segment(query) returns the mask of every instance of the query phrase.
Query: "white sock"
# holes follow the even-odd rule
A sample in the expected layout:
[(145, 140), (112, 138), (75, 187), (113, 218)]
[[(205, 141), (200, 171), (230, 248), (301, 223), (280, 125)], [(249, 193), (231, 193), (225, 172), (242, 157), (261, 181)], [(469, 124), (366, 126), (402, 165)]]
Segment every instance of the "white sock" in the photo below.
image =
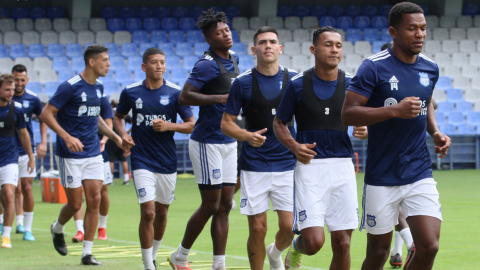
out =
[(143, 257), (144, 269), (155, 269), (155, 267), (153, 264), (152, 253), (153, 247), (146, 249), (141, 249), (142, 257)]
[(396, 231), (394, 233), (394, 243), (391, 252), (391, 256), (395, 256), (397, 253), (401, 256), (402, 256), (402, 252), (403, 242), (404, 242), (400, 234), (400, 232)]
[(220, 265), (218, 264), (225, 263), (225, 255), (213, 255), (213, 266), (216, 267)]
[(124, 179), (123, 177), (124, 181), (125, 182), (129, 181), (129, 174), (127, 173), (125, 174), (124, 175)]
[(25, 227), (24, 225), (25, 231), (31, 232), (32, 229), (33, 215), (35, 213), (31, 212), (24, 212), (25, 222)]
[(93, 241), (89, 241), (85, 240), (83, 242), (83, 248), (82, 257), (83, 257), (89, 254), (92, 254), (92, 251)]
[(17, 225), (22, 225), (23, 227), (24, 223), (24, 216), (22, 215), (17, 215), (16, 218), (16, 223), (17, 221), (16, 225), (19, 226)]
[(270, 250), (269, 254), (272, 259), (276, 261), (279, 260), (281, 260), (281, 257), (283, 250), (282, 251), (278, 250), (278, 249), (275, 244), (274, 244), (273, 248)]
[(102, 228), (106, 229), (107, 218), (108, 216), (109, 215), (105, 216), (99, 215), (99, 223), (98, 228)]
[(159, 250), (162, 240), (157, 241), (157, 240), (154, 239), (153, 241), (152, 254), (152, 260), (156, 260), (158, 250)]
[(190, 251), (190, 249), (185, 249), (180, 243), (179, 249), (178, 247), (177, 255), (176, 257), (177, 261), (186, 261), (188, 260), (188, 256)]
[(64, 231), (65, 224), (63, 225), (58, 222), (58, 218), (53, 227), (53, 232), (58, 233), (56, 234), (63, 233)]
[(80, 231), (84, 234), (84, 226), (83, 228), (84, 221), (82, 220), (75, 220), (75, 223), (77, 232)]
[(401, 229), (400, 234), (408, 250), (411, 248), (413, 244), (413, 240), (411, 232), (409, 228), (406, 228), (402, 230)]
[(2, 238), (5, 237), (11, 238), (11, 233), (12, 227), (10, 226), (4, 226), (3, 229)]
[(0, 224), (3, 224), (4, 222), (4, 214), (0, 214)]

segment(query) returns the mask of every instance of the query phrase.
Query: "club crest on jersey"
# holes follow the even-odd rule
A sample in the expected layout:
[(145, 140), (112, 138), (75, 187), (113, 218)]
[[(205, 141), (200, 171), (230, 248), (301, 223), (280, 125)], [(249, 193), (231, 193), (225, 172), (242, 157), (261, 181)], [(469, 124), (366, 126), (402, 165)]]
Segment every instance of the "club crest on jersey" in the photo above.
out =
[(73, 176), (67, 176), (67, 181), (68, 183), (72, 183), (73, 181)]
[(212, 175), (215, 179), (219, 179), (221, 176), (221, 170), (219, 169), (213, 169), (212, 171)]
[(424, 86), (424, 87), (428, 87), (430, 84), (430, 78), (429, 80), (428, 75), (427, 73), (419, 72), (420, 79), (419, 80), (420, 84)]
[(25, 100), (23, 102), (23, 106), (24, 108), (28, 108), (29, 106), (29, 102)]
[(139, 190), (138, 188), (138, 193), (140, 197), (144, 197), (146, 195), (146, 191), (145, 188), (140, 188)]
[(142, 109), (143, 107), (143, 100), (142, 102), (141, 98), (139, 98), (135, 101), (136, 107), (136, 109)]
[(392, 106), (397, 104), (398, 103), (396, 99), (394, 98), (387, 98), (384, 103), (384, 107)]
[(161, 104), (165, 106), (169, 104), (170, 103), (169, 96), (167, 95), (163, 95), (161, 96), (160, 97), (160, 104)]
[(0, 128), (4, 128), (4, 122), (0, 122)]
[(98, 89), (96, 89), (97, 97), (100, 98), (102, 97), (101, 91)]
[(306, 210), (302, 210), (304, 211), (300, 211), (299, 214), (299, 220), (300, 222), (304, 222), (307, 218)]
[(87, 100), (87, 96), (85, 92), (84, 91), (81, 95), (82, 102), (86, 102)]
[(247, 199), (245, 198), (246, 199), (241, 199), (240, 208), (245, 208), (247, 205)]
[(398, 86), (399, 80), (394, 76), (392, 76), (390, 80), (389, 81), (390, 85), (391, 83), (391, 88), (392, 92), (394, 90), (398, 90)]
[(367, 224), (371, 227), (372, 227), (376, 226), (376, 222), (375, 218), (377, 218), (373, 215), (371, 215), (367, 214)]
[(281, 90), (283, 85), (283, 81), (280, 81), (279, 84), (280, 88), (279, 89)]

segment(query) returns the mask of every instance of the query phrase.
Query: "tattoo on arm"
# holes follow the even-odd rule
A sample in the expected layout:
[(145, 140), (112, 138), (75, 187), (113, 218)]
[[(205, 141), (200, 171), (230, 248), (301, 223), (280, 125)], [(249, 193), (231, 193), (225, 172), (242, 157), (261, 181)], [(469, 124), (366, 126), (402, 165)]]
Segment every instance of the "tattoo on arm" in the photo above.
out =
[(98, 124), (98, 129), (99, 133), (108, 137), (110, 139), (114, 141), (117, 135), (112, 131), (114, 130), (110, 129), (103, 119), (104, 118), (99, 117)]

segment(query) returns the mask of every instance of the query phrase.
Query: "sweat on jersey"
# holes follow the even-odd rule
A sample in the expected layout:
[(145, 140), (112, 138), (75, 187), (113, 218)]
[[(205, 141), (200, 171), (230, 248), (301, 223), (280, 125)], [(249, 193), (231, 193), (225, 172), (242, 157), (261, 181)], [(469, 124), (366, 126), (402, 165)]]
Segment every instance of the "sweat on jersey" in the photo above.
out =
[(59, 110), (57, 114), (57, 121), (62, 128), (70, 135), (80, 140), (84, 146), (83, 151), (78, 153), (70, 152), (62, 138), (57, 135), (57, 142), (56, 155), (65, 158), (85, 158), (94, 157), (100, 155), (100, 150), (98, 134), (98, 119), (101, 109), (101, 99), (103, 95), (103, 85), (98, 79), (93, 86), (89, 84), (79, 75), (77, 75), (72, 78), (60, 84), (57, 90), (50, 100), (49, 103)]
[[(239, 170), (262, 172), (278, 172), (294, 170), (295, 160), (290, 151), (278, 141), (272, 129), (269, 129), (261, 135), (268, 137), (261, 147), (253, 147), (245, 140), (242, 145), (242, 152), (239, 161)], [(250, 108), (252, 89), (252, 71), (249, 69), (235, 79), (232, 85), (226, 106), (225, 112), (231, 115), (238, 116), (241, 110), (244, 117)], [(262, 74), (255, 69), (256, 75), (261, 93), (268, 100), (273, 100), (277, 98), (281, 92), (282, 88), (284, 72), (284, 68), (280, 66), (278, 73), (272, 76), (267, 76)], [(293, 137), (295, 137), (295, 130), (293, 126), (288, 128)], [(289, 71), (289, 79), (298, 73), (294, 71)], [(250, 132), (254, 132), (258, 130), (246, 129)]]
[[(18, 149), (15, 137), (8, 137), (0, 136), (0, 153), (2, 153), (0, 156), (0, 168), (9, 164), (14, 164), (18, 163), (18, 159), (19, 155)], [(15, 108), (14, 117), (15, 125), (17, 130), (19, 129), (26, 128), (26, 125), (24, 117), (24, 113), (21, 103), (15, 102)], [(4, 107), (0, 107), (0, 118), (5, 118), (9, 111), (11, 105), (10, 103)]]
[(188, 106), (183, 106), (179, 104), (180, 87), (166, 80), (160, 88), (152, 90), (147, 88), (144, 80), (127, 86), (121, 93), (119, 103), (116, 110), (119, 114), (126, 115), (132, 110), (132, 138), (135, 144), (131, 149), (131, 158), (132, 170), (143, 169), (156, 173), (170, 174), (177, 171), (177, 157), (173, 131), (158, 132), (153, 129), (153, 119), (159, 119), (173, 123), (177, 123), (177, 112), (184, 121), (193, 116), (192, 109)]
[[(27, 89), (25, 89), (22, 96), (13, 96), (11, 100), (21, 104), (24, 114), (25, 121), (27, 130), (29, 134), (33, 153), (37, 152), (36, 151), (36, 145), (34, 136), (33, 131), (31, 119), (34, 113), (37, 117), (41, 114), (43, 107), (41, 102), (37, 95), (33, 92)], [(19, 138), (17, 129), (15, 132), (15, 136), (19, 154), (21, 156), (26, 154), (25, 150), (22, 145)]]
[[(296, 141), (301, 144), (311, 144), (315, 142), (316, 146), (312, 150), (316, 152), (315, 159), (330, 158), (337, 158), (352, 157), (353, 153), (352, 145), (348, 133), (334, 130), (306, 130), (304, 131), (297, 131), (296, 137)], [(300, 102), (303, 88), (303, 73), (300, 73), (291, 79), (286, 88), (284, 96), (278, 108), (276, 116), (284, 122), (290, 122)], [(337, 84), (337, 80), (331, 81), (326, 81), (320, 78), (312, 71), (314, 93), (320, 100), (327, 100), (332, 97), (336, 90)], [(345, 71), (345, 87), (348, 87), (353, 76)]]
[[(102, 98), (101, 99), (101, 110), (100, 115), (104, 120), (107, 119), (112, 119), (114, 115), (113, 116), (113, 111), (106, 95), (104, 94)], [(109, 144), (105, 144), (105, 147), (103, 152), (101, 152), (103, 159), (104, 163), (109, 161), (109, 157), (107, 145)], [(100, 140), (102, 139), (104, 135), (99, 132), (98, 135)]]
[[(191, 139), (202, 143), (223, 144), (235, 142), (236, 140), (225, 135), (221, 131), (220, 124), (226, 104), (219, 104), (200, 106), (199, 116), (191, 136)], [(186, 82), (200, 89), (209, 82), (215, 80), (220, 74), (219, 66), (211, 56), (203, 55), (196, 63)], [(232, 59), (224, 59), (217, 55), (227, 71), (232, 73), (234, 70), (234, 65)], [(231, 50), (230, 53), (238, 63), (240, 58)], [(210, 48), (209, 49), (210, 53), (215, 54)]]
[(395, 105), (407, 97), (419, 97), (422, 104), (421, 112), (416, 118), (410, 119), (393, 118), (373, 125), (368, 126), (368, 142), (365, 180), (365, 184), (380, 186), (397, 186), (409, 184), (423, 179), (432, 177), (431, 161), (426, 143), (427, 115), (428, 102), (439, 77), (439, 69), (436, 63), (423, 54), (419, 54), (415, 63), (411, 64), (404, 63), (393, 54), (390, 48), (365, 59), (359, 68), (348, 89), (369, 99), (365, 106), (375, 108)]

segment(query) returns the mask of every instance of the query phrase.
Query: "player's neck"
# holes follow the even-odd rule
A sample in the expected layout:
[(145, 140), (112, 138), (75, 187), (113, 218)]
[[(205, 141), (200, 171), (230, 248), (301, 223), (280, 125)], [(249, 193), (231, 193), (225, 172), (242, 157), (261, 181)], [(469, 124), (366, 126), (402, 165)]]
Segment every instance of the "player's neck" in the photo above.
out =
[(394, 54), (396, 58), (403, 62), (410, 64), (412, 64), (416, 62), (417, 58), (418, 55), (415, 55), (409, 54), (404, 51), (398, 46), (396, 46), (392, 45), (391, 48), (392, 53)]
[(93, 85), (95, 84), (97, 79), (98, 79), (98, 76), (93, 70), (86, 68), (80, 75), (88, 84)]
[(14, 96), (23, 96), (23, 95), (25, 92), (25, 88), (20, 92), (18, 92), (14, 91)]
[(334, 67), (334, 68), (321, 65), (323, 64), (316, 63), (314, 70), (315, 75), (317, 76), (321, 79), (327, 81), (332, 81), (337, 80), (338, 74), (338, 66)]
[(210, 47), (212, 51), (220, 57), (224, 59), (229, 59), (230, 57), (229, 53), (229, 49), (219, 49), (211, 47)]
[(6, 107), (7, 106), (9, 102), (8, 101), (4, 101), (0, 100), (0, 107)]
[(273, 76), (277, 74), (279, 70), (278, 61), (273, 62), (269, 63), (261, 62), (257, 59), (257, 63), (256, 67), (255, 67), (257, 71), (263, 75), (269, 76)]
[(155, 80), (149, 79), (148, 76), (145, 80), (145, 84), (147, 88), (151, 90), (155, 90), (163, 86), (163, 78), (159, 80)]

